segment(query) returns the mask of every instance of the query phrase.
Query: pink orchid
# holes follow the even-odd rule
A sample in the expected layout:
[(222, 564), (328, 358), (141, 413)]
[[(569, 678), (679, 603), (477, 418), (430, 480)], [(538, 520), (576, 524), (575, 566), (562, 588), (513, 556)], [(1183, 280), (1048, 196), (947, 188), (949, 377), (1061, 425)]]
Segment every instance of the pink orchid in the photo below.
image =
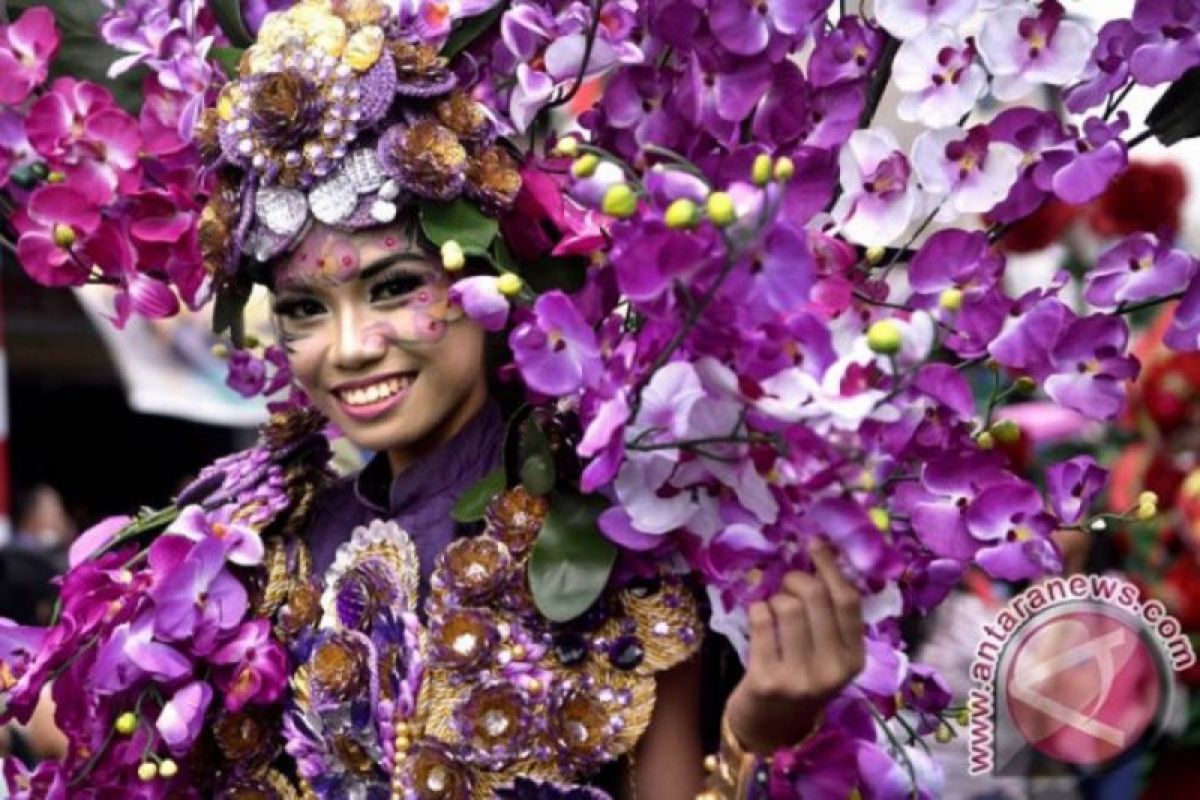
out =
[(52, 12), (46, 7), (35, 7), (29, 9), (10, 25), (0, 27), (0, 73), (5, 77), (0, 83), (0, 104), (15, 105), (23, 103), (34, 89), (47, 79), (49, 66), (60, 44), (60, 37)]
[(30, 110), (26, 125), (29, 138), (35, 149), (49, 161), (52, 167), (72, 176), (81, 172), (94, 172), (104, 179), (110, 191), (124, 193), (136, 190), (139, 184), (141, 137), (137, 121), (127, 113), (115, 105), (111, 93), (98, 85), (63, 77), (54, 81), (50, 92), (34, 103)]
[(83, 285), (89, 278), (91, 267), (80, 255), (81, 240), (95, 232), (100, 224), (100, 209), (89, 197), (89, 192), (80, 190), (79, 181), (72, 185), (54, 184), (41, 187), (32, 193), (27, 207), (14, 214), (13, 223), (19, 234), (17, 245), (18, 257), (24, 268), (35, 281), (47, 286)]
[(247, 704), (269, 704), (279, 699), (286, 685), (288, 672), (287, 657), (281, 646), (270, 635), (270, 623), (262, 618), (243, 623), (230, 641), (211, 655), (209, 660), (220, 666), (217, 675), (219, 687), (224, 691), (226, 708), (233, 712), (239, 711)]
[(5, 188), (13, 172), (37, 160), (36, 155), (26, 136), (23, 118), (13, 109), (0, 109), (0, 188)]
[(172, 316), (179, 311), (179, 300), (164, 280), (137, 269), (137, 253), (124, 220), (105, 220), (96, 232), (82, 247), (88, 263), (96, 265), (106, 277), (118, 285), (114, 301), (114, 324), (121, 329), (133, 314), (153, 319)]

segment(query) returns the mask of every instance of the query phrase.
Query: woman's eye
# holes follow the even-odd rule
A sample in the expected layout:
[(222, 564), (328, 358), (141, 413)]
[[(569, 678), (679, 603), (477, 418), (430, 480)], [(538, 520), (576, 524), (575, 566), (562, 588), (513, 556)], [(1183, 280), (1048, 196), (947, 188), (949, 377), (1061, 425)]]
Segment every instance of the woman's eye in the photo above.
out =
[(397, 276), (380, 282), (371, 288), (370, 295), (372, 301), (377, 301), (401, 298), (411, 293), (425, 284), (424, 279), (416, 276)]
[(282, 317), (299, 320), (317, 316), (324, 312), (324, 308), (318, 301), (307, 298), (280, 301), (275, 305), (274, 312)]

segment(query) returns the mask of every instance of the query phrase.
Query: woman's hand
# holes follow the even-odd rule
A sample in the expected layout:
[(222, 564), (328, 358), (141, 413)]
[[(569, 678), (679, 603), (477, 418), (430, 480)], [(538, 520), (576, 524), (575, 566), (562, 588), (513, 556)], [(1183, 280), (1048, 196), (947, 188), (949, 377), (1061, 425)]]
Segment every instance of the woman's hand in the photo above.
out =
[(824, 705), (861, 671), (864, 662), (863, 623), (860, 595), (839, 571), (833, 551), (818, 539), (810, 549), (816, 573), (788, 572), (779, 591), (766, 602), (755, 603), (748, 608), (750, 636), (747, 672), (730, 697), (725, 713), (731, 732), (747, 750), (764, 755), (800, 742), (813, 728)]

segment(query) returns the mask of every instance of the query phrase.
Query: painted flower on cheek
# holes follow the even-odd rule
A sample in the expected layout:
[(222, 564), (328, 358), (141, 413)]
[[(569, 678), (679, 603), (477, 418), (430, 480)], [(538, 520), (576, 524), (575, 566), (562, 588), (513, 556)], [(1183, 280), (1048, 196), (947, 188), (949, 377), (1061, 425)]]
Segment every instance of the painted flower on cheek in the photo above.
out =
[(928, 131), (918, 136), (913, 148), (913, 163), (925, 189), (942, 202), (937, 217), (945, 222), (961, 214), (984, 214), (1004, 199), (1017, 179), (1022, 160), (1021, 152), (1011, 145), (992, 140), (985, 126), (974, 126), (962, 137), (959, 128), (947, 128)]
[(1185, 251), (1171, 248), (1169, 244), (1147, 232), (1129, 237), (1101, 255), (1088, 275), (1089, 281), (1085, 296), (1089, 303), (1101, 309), (1112, 309), (1123, 303), (1132, 303), (1172, 294), (1185, 288), (1196, 271), (1196, 261)]
[(974, 47), (944, 28), (936, 28), (903, 43), (896, 54), (893, 73), (895, 85), (903, 93), (896, 111), (901, 119), (934, 128), (955, 125), (959, 119), (972, 109), (987, 89), (987, 72), (976, 62)]
[(883, 246), (891, 243), (903, 233), (918, 212), (920, 194), (909, 163), (893, 135), (885, 129), (854, 131), (841, 151), (839, 158), (842, 194), (831, 214), (839, 222), (846, 239), (867, 246)]
[(955, 27), (973, 14), (978, 0), (878, 0), (876, 4), (876, 14), (879, 24), (892, 35), (900, 39), (909, 39), (935, 26)]
[(1095, 36), (1084, 24), (1066, 19), (1063, 7), (1055, 0), (1047, 0), (1038, 8), (1018, 5), (1000, 8), (988, 15), (978, 41), (980, 54), (994, 78), (991, 90), (996, 99), (1007, 101), (1018, 100), (1030, 92), (1034, 84), (1065, 85), (1078, 78), (1086, 66), (1095, 42)]
[(598, 343), (594, 331), (568, 297), (560, 291), (555, 290), (540, 296), (533, 307), (533, 319), (517, 326), (510, 337), (510, 344), (518, 367), (528, 386), (536, 391), (555, 396), (571, 394), (583, 386), (586, 377), (598, 373), (600, 364)]

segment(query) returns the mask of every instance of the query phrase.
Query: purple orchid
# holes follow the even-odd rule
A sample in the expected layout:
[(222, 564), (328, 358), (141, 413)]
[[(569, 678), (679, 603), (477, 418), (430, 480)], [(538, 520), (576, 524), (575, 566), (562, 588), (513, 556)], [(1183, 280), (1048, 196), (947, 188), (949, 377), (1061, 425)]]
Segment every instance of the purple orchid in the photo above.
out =
[(220, 667), (217, 672), (217, 683), (225, 693), (225, 707), (232, 712), (238, 712), (248, 704), (269, 704), (278, 700), (286, 687), (288, 678), (287, 656), (280, 644), (271, 638), (270, 621), (260, 619), (244, 623), (228, 642), (209, 656), (209, 660)]
[(905, 42), (898, 50), (893, 65), (894, 85), (903, 92), (896, 111), (901, 119), (935, 128), (953, 125), (972, 109), (987, 90), (987, 73), (976, 60), (974, 46), (945, 28), (938, 27)]
[(203, 681), (192, 681), (179, 689), (164, 706), (155, 724), (156, 729), (171, 752), (176, 755), (184, 755), (191, 749), (203, 727), (205, 715), (212, 700), (213, 694), (211, 687)]
[(910, 39), (925, 31), (938, 26), (953, 28), (967, 19), (975, 12), (978, 0), (877, 0), (876, 16), (879, 24), (893, 36), (902, 40)]
[(1171, 325), (1164, 337), (1164, 343), (1173, 349), (1183, 351), (1200, 348), (1200, 280), (1193, 279), (1184, 294), (1178, 306), (1175, 308)]
[(176, 535), (197, 543), (212, 540), (221, 543), (228, 561), (239, 566), (254, 566), (262, 561), (264, 550), (262, 539), (256, 531), (233, 517), (233, 509), (228, 506), (208, 511), (197, 505), (184, 507), (163, 535)]
[(151, 566), (162, 579), (153, 589), (151, 595), (154, 601), (153, 626), (155, 634), (169, 641), (191, 641), (191, 650), (200, 654), (211, 652), (219, 637), (236, 628), (244, 618), (248, 605), (247, 592), (242, 583), (225, 569), (227, 544), (217, 537), (207, 537), (194, 544), (183, 536), (165, 536), (156, 541), (150, 551)]
[(479, 323), (485, 330), (500, 331), (506, 327), (510, 308), (508, 300), (498, 289), (499, 277), (490, 275), (468, 277), (454, 282), (450, 292), (451, 301), (460, 305), (467, 316)]
[(766, 50), (773, 37), (793, 37), (804, 33), (828, 8), (833, 0), (767, 0), (763, 9), (740, 0), (714, 0), (709, 7), (709, 25), (717, 42), (729, 52), (743, 56), (758, 56)]
[(1084, 122), (1083, 132), (1073, 140), (1042, 151), (1041, 160), (1033, 169), (1033, 177), (1039, 188), (1056, 196), (1067, 203), (1078, 204), (1089, 202), (1099, 196), (1113, 179), (1124, 170), (1128, 162), (1128, 151), (1120, 136), (1129, 124), (1123, 111), (1114, 123), (1107, 123), (1098, 118), (1090, 118)]
[(1022, 152), (1024, 166), (1008, 197), (989, 214), (989, 219), (1000, 222), (1011, 222), (1033, 213), (1045, 200), (1050, 190), (1041, 186), (1035, 179), (1035, 171), (1041, 162), (1043, 153), (1062, 145), (1073, 146), (1072, 138), (1066, 131), (1061, 121), (1054, 114), (1025, 107), (1018, 107), (1003, 111), (988, 124), (992, 138), (1014, 145)]
[(1200, 3), (1195, 0), (1177, 0), (1167, 3), (1150, 0), (1137, 0), (1131, 18), (1132, 28), (1145, 36), (1146, 40), (1133, 53), (1128, 67), (1137, 83), (1152, 86), (1172, 81), (1180, 77), (1187, 69), (1200, 63)]
[(884, 40), (883, 32), (860, 17), (846, 16), (841, 18), (833, 29), (820, 31), (817, 36), (813, 53), (808, 62), (808, 77), (814, 87), (822, 88), (848, 80), (858, 80), (868, 77), (878, 59)]
[(533, 306), (533, 318), (517, 326), (510, 336), (510, 344), (517, 364), (527, 384), (534, 390), (551, 395), (570, 394), (584, 385), (587, 376), (595, 372), (600, 357), (595, 334), (566, 295), (556, 290), (541, 295)]
[(148, 611), (132, 622), (118, 626), (99, 649), (90, 678), (90, 684), (96, 691), (109, 694), (123, 691), (148, 678), (165, 683), (179, 680), (191, 674), (193, 669), (191, 660), (174, 647), (160, 640), (155, 631), (155, 615)]
[(1006, 198), (1017, 177), (1023, 157), (1017, 148), (1001, 141), (993, 141), (986, 126), (973, 126), (964, 135), (956, 127), (923, 132), (914, 143), (912, 161), (924, 189), (940, 202), (938, 219), (949, 220), (961, 214), (985, 214)]
[(884, 129), (854, 131), (839, 156), (842, 193), (832, 212), (847, 239), (862, 245), (888, 245), (901, 235), (919, 211), (920, 191), (913, 177), (912, 168), (893, 135)]
[(1071, 459), (1056, 463), (1047, 468), (1046, 475), (1049, 496), (1053, 509), (1063, 523), (1070, 525), (1078, 522), (1083, 516), (1096, 496), (1104, 486), (1108, 477), (1108, 471), (1100, 467), (1091, 456), (1078, 456)]
[(1125, 382), (1136, 377), (1139, 371), (1138, 359), (1126, 354), (1129, 332), (1124, 318), (1098, 314), (1075, 319), (1065, 326), (1049, 353), (1054, 373), (1046, 379), (1044, 386), (1048, 395), (1062, 405), (1080, 412), (1094, 419), (1113, 419), (1121, 412), (1125, 396)]
[(1022, 481), (1012, 481), (983, 489), (971, 504), (965, 516), (967, 530), (974, 539), (982, 544), (976, 555), (976, 562), (989, 574), (1000, 579), (1014, 581), (1061, 570), (1061, 555), (1050, 536), (1057, 526), (1056, 518), (1043, 511), (1042, 497), (1035, 487)]
[(1152, 234), (1142, 233), (1128, 237), (1102, 254), (1089, 274), (1089, 281), (1085, 295), (1089, 303), (1101, 309), (1112, 309), (1122, 304), (1139, 302), (1176, 293), (1188, 286), (1197, 268), (1196, 260), (1183, 250), (1176, 249)]
[(1096, 45), (1086, 70), (1079, 83), (1068, 88), (1064, 93), (1064, 103), (1069, 111), (1078, 114), (1094, 108), (1127, 83), (1130, 76), (1130, 60), (1135, 50), (1144, 40), (1128, 19), (1116, 19), (1108, 22), (1100, 29)]
[(1082, 73), (1095, 44), (1095, 35), (1083, 24), (1067, 19), (1063, 7), (1055, 0), (1046, 0), (1034, 12), (1034, 7), (1007, 6), (999, 8), (988, 15), (978, 39), (979, 52), (993, 78), (991, 91), (999, 100), (1017, 100), (1029, 93), (1035, 84), (1066, 85), (1077, 79)]

